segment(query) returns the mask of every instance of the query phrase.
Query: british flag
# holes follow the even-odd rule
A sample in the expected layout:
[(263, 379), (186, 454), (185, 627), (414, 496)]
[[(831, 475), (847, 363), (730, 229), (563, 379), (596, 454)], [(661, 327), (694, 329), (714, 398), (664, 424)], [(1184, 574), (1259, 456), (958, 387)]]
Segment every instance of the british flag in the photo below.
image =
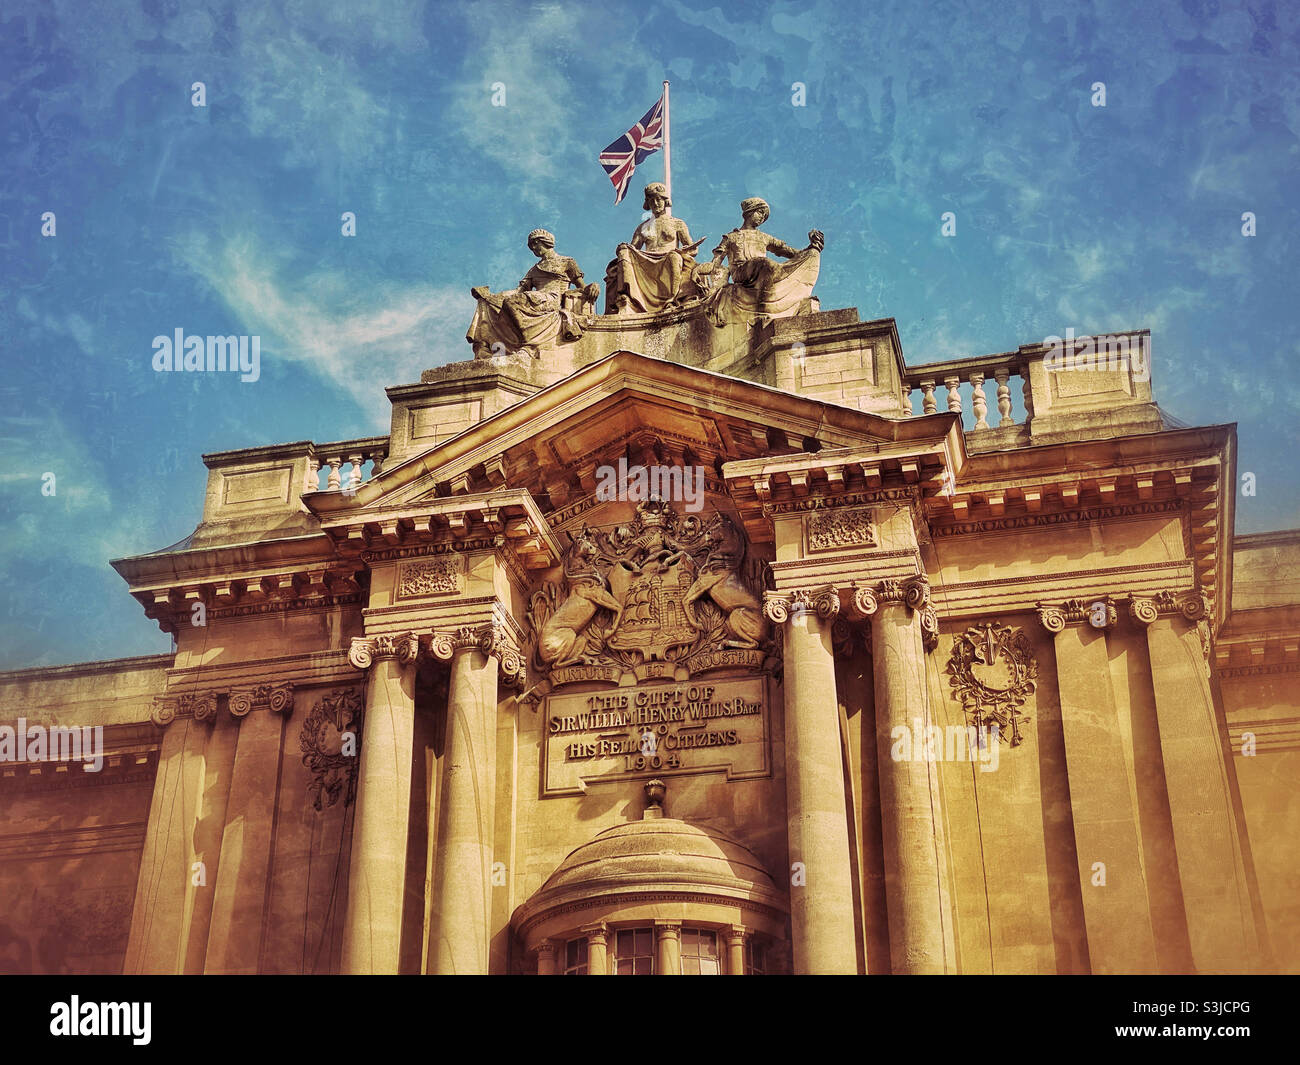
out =
[(623, 199), (637, 164), (663, 146), (663, 118), (664, 100), (662, 95), (655, 105), (625, 134), (619, 138), (600, 153), (599, 162), (607, 173), (616, 190), (616, 205)]

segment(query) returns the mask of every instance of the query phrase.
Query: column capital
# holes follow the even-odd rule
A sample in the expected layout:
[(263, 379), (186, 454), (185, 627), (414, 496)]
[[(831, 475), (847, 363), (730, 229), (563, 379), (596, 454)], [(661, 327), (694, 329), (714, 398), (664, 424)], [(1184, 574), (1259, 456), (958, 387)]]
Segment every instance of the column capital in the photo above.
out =
[(743, 945), (745, 941), (750, 935), (750, 930), (742, 926), (737, 926), (733, 925), (724, 929), (723, 932), (728, 942), (733, 945)]
[(409, 665), (417, 659), (419, 649), (418, 638), (410, 631), (398, 634), (378, 635), (371, 637), (353, 637), (349, 651), (349, 661), (356, 669), (368, 670), (376, 659), (394, 659), (401, 665)]
[(1128, 605), (1129, 616), (1140, 625), (1146, 626), (1156, 621), (1158, 617), (1178, 614), (1190, 622), (1198, 622), (1207, 616), (1208, 608), (1204, 595), (1198, 590), (1162, 590), (1148, 597), (1131, 596)]
[(768, 619), (777, 624), (787, 622), (793, 613), (814, 613), (823, 620), (835, 619), (840, 610), (840, 597), (838, 589), (834, 584), (817, 588), (803, 588), (784, 593), (764, 591), (764, 612)]
[(242, 718), (255, 709), (265, 709), (273, 713), (280, 713), (287, 717), (291, 715), (294, 705), (294, 684), (288, 682), (279, 684), (263, 684), (248, 688), (232, 690), (229, 697), (229, 711), (234, 718)]
[(587, 937), (589, 941), (602, 943), (606, 943), (608, 938), (609, 932), (608, 925), (604, 922), (598, 922), (593, 924), (580, 927), (579, 932)]
[(682, 922), (671, 920), (656, 920), (654, 923), (656, 934), (659, 938), (679, 939), (682, 928)]
[(498, 621), (476, 626), (462, 626), (453, 630), (435, 631), (429, 648), (439, 661), (449, 662), (457, 655), (471, 650), (497, 659), (504, 682), (509, 686), (522, 689), (526, 680), (525, 661), (514, 635), (507, 626)]
[(1059, 604), (1039, 603), (1037, 609), (1039, 621), (1047, 631), (1055, 635), (1063, 631), (1068, 624), (1087, 623), (1099, 630), (1111, 629), (1118, 621), (1118, 611), (1113, 598), (1107, 594), (1094, 597), (1071, 599)]
[(165, 729), (170, 723), (178, 718), (192, 718), (195, 722), (211, 724), (215, 721), (218, 695), (223, 693), (213, 690), (186, 692), (173, 696), (155, 697), (155, 704), (151, 714), (151, 720), (157, 727)]
[(852, 595), (853, 610), (859, 617), (869, 617), (877, 612), (881, 605), (894, 602), (900, 603), (910, 610), (923, 611), (930, 609), (930, 592), (928, 578), (922, 573), (900, 579), (892, 578), (853, 586)]

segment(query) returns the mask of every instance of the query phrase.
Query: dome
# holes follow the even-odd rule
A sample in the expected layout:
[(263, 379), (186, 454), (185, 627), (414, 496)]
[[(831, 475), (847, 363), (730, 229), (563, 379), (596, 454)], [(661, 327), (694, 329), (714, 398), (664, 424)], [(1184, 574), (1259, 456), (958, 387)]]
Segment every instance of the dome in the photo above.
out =
[(726, 904), (783, 916), (789, 911), (785, 897), (757, 857), (747, 847), (713, 829), (666, 817), (629, 822), (604, 830), (569, 854), (536, 894), (517, 910), (515, 922), (520, 928), (533, 926), (561, 908), (566, 911), (593, 906), (630, 905), (649, 899)]

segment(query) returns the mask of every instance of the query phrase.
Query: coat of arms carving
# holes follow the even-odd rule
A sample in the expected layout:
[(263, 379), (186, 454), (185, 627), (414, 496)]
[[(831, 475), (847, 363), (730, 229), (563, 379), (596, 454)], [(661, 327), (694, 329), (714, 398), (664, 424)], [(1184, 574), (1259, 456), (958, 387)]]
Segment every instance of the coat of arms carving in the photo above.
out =
[(603, 532), (586, 527), (573, 536), (563, 558), (563, 580), (545, 583), (532, 597), (528, 613), (535, 669), (548, 676), (548, 687), (580, 680), (627, 682), (655, 677), (682, 679), (707, 670), (730, 667), (760, 669), (772, 651), (761, 603), (762, 561), (748, 558), (744, 538), (731, 519), (717, 512), (707, 520), (696, 514), (679, 515), (669, 503), (653, 497), (639, 504), (633, 522)]
[(1022, 708), (1037, 687), (1038, 665), (1029, 638), (1023, 629), (1013, 629), (998, 622), (980, 622), (955, 638), (947, 666), (953, 697), (961, 700), (969, 724), (978, 728), (997, 727), (1000, 738), (1014, 747), (1022, 742), (1020, 727), (1023, 717)]

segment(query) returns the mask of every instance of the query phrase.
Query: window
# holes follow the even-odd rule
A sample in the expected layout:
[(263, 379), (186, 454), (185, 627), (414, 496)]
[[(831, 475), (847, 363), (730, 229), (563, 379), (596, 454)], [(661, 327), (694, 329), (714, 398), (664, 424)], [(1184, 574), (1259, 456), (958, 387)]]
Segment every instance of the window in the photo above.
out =
[(614, 973), (618, 975), (648, 975), (654, 973), (654, 955), (655, 947), (653, 930), (649, 928), (619, 930), (614, 937), (615, 953)]
[(767, 974), (767, 961), (766, 950), (763, 944), (755, 940), (754, 936), (748, 936), (745, 943), (745, 975), (762, 975)]
[(683, 975), (720, 975), (720, 966), (717, 937), (716, 932), (703, 930), (683, 929), (681, 936), (681, 963)]
[(564, 946), (564, 976), (587, 976), (587, 939), (571, 939)]

